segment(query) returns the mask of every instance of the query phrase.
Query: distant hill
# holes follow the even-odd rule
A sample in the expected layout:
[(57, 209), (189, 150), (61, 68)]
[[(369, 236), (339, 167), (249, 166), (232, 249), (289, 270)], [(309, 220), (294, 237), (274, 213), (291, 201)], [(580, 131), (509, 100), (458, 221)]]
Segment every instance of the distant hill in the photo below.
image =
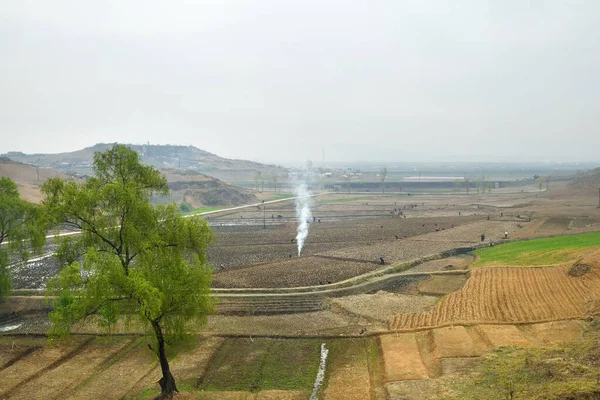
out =
[(228, 184), (215, 178), (191, 170), (174, 168), (163, 168), (161, 170), (166, 176), (170, 190), (170, 197), (164, 200), (168, 202), (175, 202), (180, 205), (183, 202), (190, 204), (193, 208), (217, 206), (233, 206), (254, 203), (258, 201), (255, 195), (246, 189)]
[[(182, 168), (205, 174), (231, 183), (252, 186), (257, 176), (261, 176), (266, 181), (270, 181), (274, 175), (278, 176), (277, 180), (281, 182), (283, 177), (287, 176), (287, 172), (284, 168), (274, 165), (268, 165), (250, 161), (224, 158), (192, 146), (166, 145), (126, 145), (140, 154), (141, 161), (157, 168)], [(92, 175), (91, 169), (94, 153), (104, 151), (113, 146), (113, 143), (100, 143), (93, 146), (72, 152), (53, 154), (25, 154), (21, 152), (10, 152), (4, 155), (11, 159), (22, 163), (36, 165), (46, 168), (51, 168), (63, 173), (74, 173), (80, 175)]]
[[(183, 202), (190, 204), (194, 208), (209, 206), (232, 206), (253, 203), (258, 201), (255, 195), (246, 189), (228, 184), (216, 178), (187, 169), (173, 168), (161, 168), (160, 171), (165, 174), (171, 192), (167, 198), (155, 199), (160, 202), (174, 202), (179, 205)], [(0, 156), (0, 177), (8, 177), (17, 183), (22, 198), (37, 203), (41, 201), (42, 197), (40, 190), (42, 184), (49, 178), (57, 176), (63, 178), (78, 178), (72, 175), (72, 170), (67, 171), (70, 176), (49, 168), (39, 168), (13, 160), (5, 156)], [(80, 174), (79, 179), (85, 179)]]
[(600, 168), (596, 168), (575, 175), (572, 177), (572, 181), (568, 184), (569, 189), (573, 191), (582, 193), (586, 192), (593, 193), (597, 193), (600, 186)]
[(18, 186), (22, 198), (28, 201), (38, 203), (42, 198), (40, 191), (41, 185), (49, 178), (58, 176), (64, 178), (68, 177), (67, 176), (54, 170), (45, 168), (37, 168), (33, 166), (21, 163), (4, 156), (0, 156), (0, 177), (7, 177), (13, 180)]

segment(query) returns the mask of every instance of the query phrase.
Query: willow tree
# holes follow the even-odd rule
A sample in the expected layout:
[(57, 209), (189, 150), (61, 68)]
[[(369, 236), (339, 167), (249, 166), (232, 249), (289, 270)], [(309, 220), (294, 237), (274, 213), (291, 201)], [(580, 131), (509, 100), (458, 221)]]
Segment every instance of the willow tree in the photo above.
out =
[(42, 187), (45, 197), (43, 204), (55, 224), (80, 230), (81, 234), (62, 238), (56, 254), (62, 268), (59, 274), (48, 283), (49, 294), (56, 296), (50, 318), (52, 324), (49, 334), (54, 335), (67, 335), (74, 324), (88, 318), (101, 326), (110, 326), (122, 318), (140, 318), (155, 339), (155, 346), (150, 346), (157, 354), (162, 371), (160, 399), (172, 398), (177, 389), (165, 352), (165, 345), (185, 335), (192, 323), (204, 323), (207, 315), (213, 308), (209, 294), (212, 270), (206, 259), (206, 248), (213, 235), (205, 222), (197, 218), (183, 218), (174, 206), (155, 206), (150, 203), (152, 195), (168, 193), (167, 181), (158, 170), (141, 164), (136, 152), (122, 145), (117, 145), (103, 153), (96, 153), (94, 157), (94, 176), (81, 185), (58, 178), (51, 179)]
[(31, 250), (41, 250), (45, 239), (42, 219), (38, 207), (20, 198), (17, 186), (10, 178), (0, 177), (0, 298), (7, 296), (12, 288), (9, 270), (10, 258), (10, 253), (19, 254), (23, 260), (27, 258)]

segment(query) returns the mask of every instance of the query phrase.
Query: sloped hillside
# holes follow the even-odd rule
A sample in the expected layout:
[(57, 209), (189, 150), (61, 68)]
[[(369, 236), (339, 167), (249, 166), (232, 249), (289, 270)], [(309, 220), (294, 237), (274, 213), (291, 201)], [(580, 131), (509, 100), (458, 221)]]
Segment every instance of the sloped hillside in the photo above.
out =
[(597, 188), (600, 184), (600, 168), (594, 168), (576, 175), (574, 177), (573, 181), (568, 186), (575, 187), (589, 187), (589, 186)]
[(233, 206), (257, 202), (258, 200), (254, 195), (245, 189), (228, 184), (217, 179), (191, 170), (172, 168), (164, 168), (160, 170), (167, 176), (168, 185), (171, 190), (169, 201), (174, 201), (177, 203), (185, 202), (192, 205), (195, 208), (209, 206)]
[(28, 201), (36, 203), (42, 200), (42, 196), (40, 190), (42, 184), (49, 178), (58, 176), (66, 178), (66, 176), (52, 169), (40, 168), (39, 169), (34, 166), (25, 164), (12, 160), (8, 157), (0, 156), (0, 177), (7, 177), (13, 180), (17, 185), (22, 198)]

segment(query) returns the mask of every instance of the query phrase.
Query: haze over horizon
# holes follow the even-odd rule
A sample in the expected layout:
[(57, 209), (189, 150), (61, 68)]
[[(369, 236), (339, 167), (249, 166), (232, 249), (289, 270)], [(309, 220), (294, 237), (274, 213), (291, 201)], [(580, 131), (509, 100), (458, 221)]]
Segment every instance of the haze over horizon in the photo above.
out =
[(193, 145), (220, 156), (284, 164), (311, 160), (342, 161), (599, 161), (600, 59), (600, 2), (550, 0), (525, 4), (516, 0), (480, 2), (474, 0), (454, 2), (430, 1), (322, 2), (311, 0), (294, 3), (273, 1), (207, 1), (195, 4), (111, 0), (99, 3), (68, 1), (37, 1), (4, 2), (0, 23), (0, 49), (4, 55), (0, 77), (0, 152), (53, 153), (72, 151), (104, 142)]

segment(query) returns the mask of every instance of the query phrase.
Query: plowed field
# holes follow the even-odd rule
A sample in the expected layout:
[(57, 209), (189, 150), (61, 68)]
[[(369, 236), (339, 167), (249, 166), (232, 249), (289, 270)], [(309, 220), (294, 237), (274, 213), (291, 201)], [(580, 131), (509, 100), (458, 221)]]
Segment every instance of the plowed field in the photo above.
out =
[(481, 268), (473, 270), (472, 275), (462, 289), (445, 297), (436, 308), (423, 313), (403, 314), (395, 316), (390, 322), (390, 329), (411, 329), (451, 325), (494, 323), (512, 323), (537, 322), (585, 317), (588, 313), (590, 301), (599, 298), (600, 274), (596, 267), (582, 277), (570, 277), (567, 273), (569, 265), (562, 266), (534, 268), (502, 267)]

